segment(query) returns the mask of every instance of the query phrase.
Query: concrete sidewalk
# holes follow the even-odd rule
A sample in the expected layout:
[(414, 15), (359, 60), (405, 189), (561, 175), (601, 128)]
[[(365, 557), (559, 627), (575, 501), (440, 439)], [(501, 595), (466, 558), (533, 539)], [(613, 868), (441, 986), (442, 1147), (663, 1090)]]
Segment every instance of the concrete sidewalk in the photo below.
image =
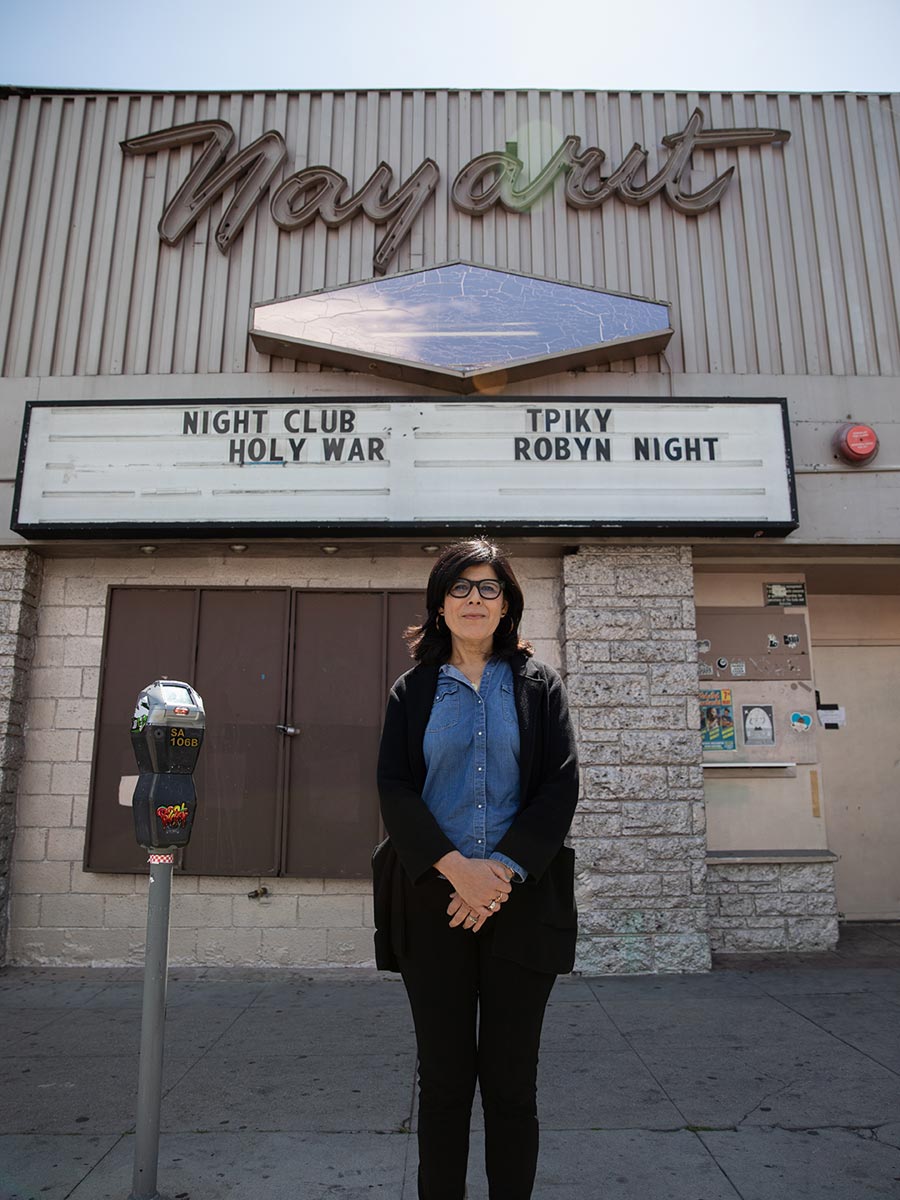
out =
[[(868, 1197), (900, 1197), (900, 924), (846, 927), (836, 954), (763, 958), (721, 958), (708, 975), (572, 978), (559, 981), (548, 1009), (541, 1059), (542, 1152), (534, 1200), (864, 1200)], [(364, 971), (255, 971), (172, 968), (170, 979), (159, 1183), (162, 1193), (183, 1200), (316, 1200), (381, 1196), (415, 1200), (414, 1071), (413, 1036), (403, 988), (397, 978)], [(6, 970), (0, 973), (0, 1197), (4, 1200), (126, 1200), (130, 1192), (141, 993), (140, 973), (133, 970)], [(486, 1200), (478, 1122), (472, 1141), (469, 1196)]]

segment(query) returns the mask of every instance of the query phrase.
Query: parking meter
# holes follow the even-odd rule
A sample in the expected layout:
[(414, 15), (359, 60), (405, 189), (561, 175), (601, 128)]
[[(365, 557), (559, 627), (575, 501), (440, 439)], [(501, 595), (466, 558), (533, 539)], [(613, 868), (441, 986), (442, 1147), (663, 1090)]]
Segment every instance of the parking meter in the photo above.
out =
[(138, 695), (131, 726), (131, 739), (139, 774), (132, 801), (137, 842), (148, 849), (149, 876), (147, 924), (133, 1184), (130, 1200), (161, 1200), (156, 1186), (158, 1165), (170, 905), (175, 848), (189, 843), (197, 799), (192, 776), (204, 737), (205, 713), (202, 699), (188, 683), (164, 679), (148, 685)]
[(190, 838), (196, 804), (196, 795), (192, 775), (197, 763), (205, 729), (205, 713), (202, 699), (189, 684), (172, 680), (159, 680), (145, 687), (138, 696), (131, 727), (131, 739), (139, 774), (133, 797), (133, 808), (136, 838), (143, 847), (162, 849), (187, 845)]

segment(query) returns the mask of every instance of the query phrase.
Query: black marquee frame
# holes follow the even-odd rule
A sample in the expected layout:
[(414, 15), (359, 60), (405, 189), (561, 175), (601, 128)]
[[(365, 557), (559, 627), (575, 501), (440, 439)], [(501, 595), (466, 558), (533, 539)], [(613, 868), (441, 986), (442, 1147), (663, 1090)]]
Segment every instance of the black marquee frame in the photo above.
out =
[[(787, 399), (775, 397), (618, 397), (552, 397), (556, 403), (593, 399), (624, 406), (633, 403), (779, 405), (782, 417), (791, 518), (784, 521), (603, 521), (519, 521), (505, 520), (402, 522), (377, 521), (365, 522), (278, 521), (218, 522), (145, 522), (99, 521), (35, 523), (20, 520), (20, 503), (32, 411), (38, 408), (67, 407), (93, 408), (135, 406), (197, 407), (201, 405), (305, 404), (327, 405), (349, 403), (359, 407), (371, 403), (418, 401), (421, 397), (218, 397), (135, 400), (26, 401), (12, 508), (11, 530), (28, 539), (103, 539), (110, 538), (184, 540), (210, 539), (231, 540), (237, 535), (267, 538), (330, 539), (419, 537), (446, 539), (484, 530), (506, 537), (531, 537), (541, 534), (575, 537), (619, 536), (682, 537), (785, 537), (798, 528), (799, 520)], [(523, 397), (490, 396), (490, 403), (522, 403)], [(544, 397), (530, 396), (526, 399), (534, 404), (544, 401)]]

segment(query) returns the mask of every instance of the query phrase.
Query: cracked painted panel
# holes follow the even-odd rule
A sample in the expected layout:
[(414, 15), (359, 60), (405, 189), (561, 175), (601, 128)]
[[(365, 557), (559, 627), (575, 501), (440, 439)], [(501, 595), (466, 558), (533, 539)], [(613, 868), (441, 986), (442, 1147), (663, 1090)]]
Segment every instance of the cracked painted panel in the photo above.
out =
[(667, 305), (482, 267), (454, 264), (257, 307), (254, 330), (381, 358), (399, 359), (457, 371), (475, 371), (543, 356), (569, 353), (607, 342), (659, 332), (670, 327)]

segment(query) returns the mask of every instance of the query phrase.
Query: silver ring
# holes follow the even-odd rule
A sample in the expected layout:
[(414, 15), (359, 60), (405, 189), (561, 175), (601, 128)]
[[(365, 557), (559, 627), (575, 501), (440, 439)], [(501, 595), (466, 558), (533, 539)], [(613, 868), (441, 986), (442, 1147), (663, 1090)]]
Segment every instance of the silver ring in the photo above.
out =
[(466, 919), (475, 923), (477, 920), (476, 916), (472, 913), (470, 912), (467, 917)]
[(488, 906), (489, 910), (493, 911), (495, 909), (497, 902), (494, 898), (492, 900)]

